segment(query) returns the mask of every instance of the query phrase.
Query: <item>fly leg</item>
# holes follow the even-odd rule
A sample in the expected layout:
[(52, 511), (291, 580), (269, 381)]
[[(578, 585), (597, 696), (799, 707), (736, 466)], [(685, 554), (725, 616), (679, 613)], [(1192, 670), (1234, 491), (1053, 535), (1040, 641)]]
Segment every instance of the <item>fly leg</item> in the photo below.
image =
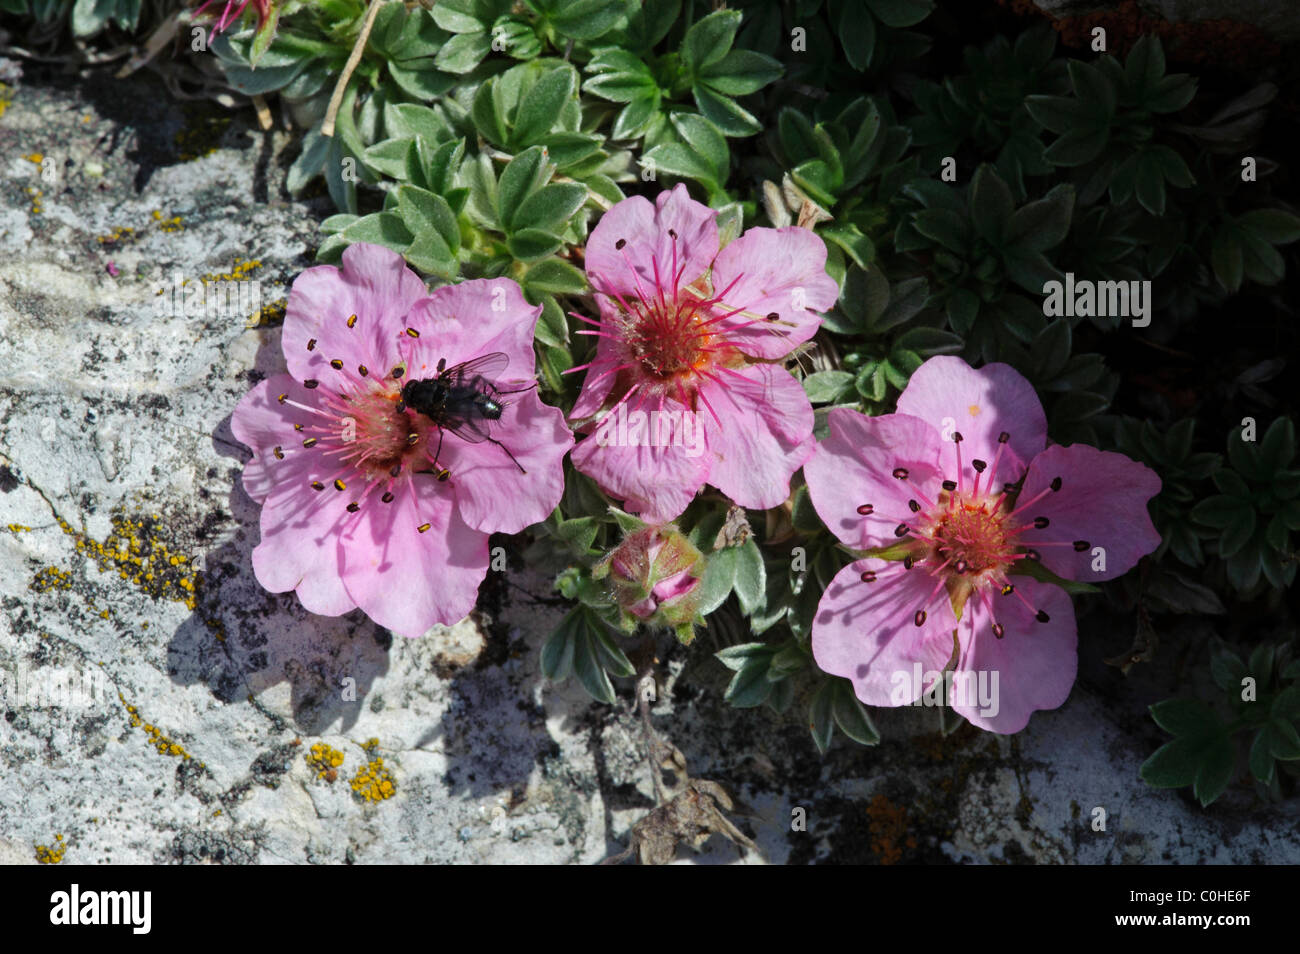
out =
[(499, 447), (507, 454), (523, 475), (528, 473), (504, 444), (498, 440), (489, 436), (486, 439)]
[(433, 460), (436, 480), (445, 481), (449, 478), (450, 474), (449, 470), (440, 464), (439, 459), (445, 431), (441, 426), (439, 429), (439, 439)]

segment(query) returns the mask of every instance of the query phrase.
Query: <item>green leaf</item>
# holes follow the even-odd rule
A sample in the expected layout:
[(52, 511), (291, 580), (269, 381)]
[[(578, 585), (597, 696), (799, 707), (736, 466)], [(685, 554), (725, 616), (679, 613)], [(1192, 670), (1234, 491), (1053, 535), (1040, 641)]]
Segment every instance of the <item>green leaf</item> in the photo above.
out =
[(1095, 66), (1078, 59), (1070, 59), (1066, 63), (1075, 93), (1079, 100), (1090, 107), (1098, 118), (1109, 120), (1115, 115), (1117, 100), (1115, 87), (1102, 71)]
[(915, 25), (925, 19), (934, 9), (933, 0), (866, 0), (872, 11), (885, 25), (896, 28), (903, 28)]
[(1014, 209), (1014, 200), (1010, 190), (992, 167), (986, 164), (979, 167), (972, 182), (970, 199), (971, 215), (975, 229), (986, 241), (995, 246), (1000, 246)]
[[(613, 705), (616, 699), (612, 684), (603, 666), (594, 641), (596, 637), (589, 624), (585, 624), (574, 633), (574, 656), (573, 665), (574, 673), (590, 696), (598, 701)], [(596, 626), (603, 625), (596, 620)], [(589, 611), (583, 608), (584, 615)]]
[(1245, 213), (1236, 220), (1239, 226), (1259, 236), (1273, 245), (1285, 245), (1300, 240), (1300, 217), (1280, 209), (1262, 209)]
[(750, 50), (739, 49), (730, 51), (721, 59), (699, 71), (700, 80), (719, 93), (730, 96), (741, 96), (755, 93), (781, 76), (782, 67), (779, 61), (769, 56)]
[(810, 402), (814, 404), (829, 403), (837, 401), (852, 388), (854, 375), (850, 372), (838, 370), (828, 370), (810, 374), (803, 379), (803, 385)]
[(832, 713), (836, 723), (848, 737), (863, 745), (875, 745), (879, 743), (880, 737), (866, 709), (856, 697), (851, 682), (846, 679), (834, 679), (831, 683), (835, 686), (832, 699)]
[(754, 539), (750, 538), (742, 545), (733, 549), (737, 552), (734, 582), (734, 590), (746, 615), (751, 615), (763, 607), (766, 590), (766, 572), (762, 556)]
[(382, 245), (400, 253), (411, 243), (413, 237), (398, 214), (386, 211), (370, 214), (358, 219), (338, 234), (349, 243), (364, 242)]
[(833, 714), (835, 687), (835, 679), (832, 677), (822, 684), (811, 700), (809, 711), (809, 728), (819, 752), (823, 754), (829, 749), (834, 728)]
[(496, 206), (499, 220), (508, 230), (512, 228), (516, 217), (525, 201), (549, 176), (546, 161), (542, 147), (534, 146), (518, 154), (510, 161), (502, 172), (497, 187)]
[(1226, 788), (1232, 777), (1235, 763), (1235, 749), (1229, 736), (1221, 735), (1210, 741), (1201, 756), (1201, 763), (1197, 771), (1194, 784), (1194, 793), (1203, 807), (1207, 806), (1218, 798)]
[(683, 65), (691, 74), (698, 76), (707, 67), (722, 60), (730, 50), (742, 18), (741, 12), (733, 10), (717, 10), (696, 22), (687, 32), (683, 41), (680, 53)]
[(1194, 784), (1200, 765), (1200, 756), (1203, 745), (1202, 740), (1193, 738), (1178, 738), (1164, 745), (1145, 761), (1139, 771), (1140, 777), (1149, 785), (1156, 788), (1176, 788)]
[(512, 233), (506, 241), (511, 254), (517, 259), (526, 263), (536, 262), (556, 252), (563, 244), (563, 239), (545, 231), (529, 228), (524, 228)]
[(526, 274), (524, 281), (526, 289), (540, 293), (560, 295), (581, 295), (587, 291), (587, 282), (583, 272), (571, 264), (560, 259), (547, 259), (532, 266)]
[(1007, 225), (1005, 236), (1007, 244), (1017, 245), (1031, 251), (1045, 251), (1054, 247), (1064, 240), (1070, 228), (1075, 198), (1074, 188), (1066, 183), (1055, 187), (1041, 199), (1031, 202), (1014, 212)]
[(564, 680), (572, 673), (575, 649), (574, 635), (575, 631), (574, 618), (584, 610), (579, 606), (569, 611), (563, 621), (549, 636), (542, 647), (540, 668), (544, 677), (550, 681), (557, 682)]
[(491, 46), (491, 38), (485, 30), (479, 33), (463, 33), (453, 36), (439, 51), (435, 59), (435, 64), (438, 69), (452, 74), (464, 74), (470, 72), (487, 56)]
[(750, 708), (758, 706), (765, 702), (772, 689), (772, 681), (767, 678), (771, 659), (771, 652), (752, 658), (733, 676), (724, 694), (725, 701), (737, 708)]
[(531, 228), (557, 233), (562, 231), (572, 217), (584, 204), (588, 196), (587, 188), (579, 183), (552, 183), (529, 195), (516, 210), (509, 224), (512, 230)]
[(1150, 711), (1153, 718), (1160, 727), (1177, 737), (1197, 737), (1211, 735), (1221, 731), (1221, 723), (1211, 708), (1199, 700), (1169, 699), (1151, 706)]
[(1271, 733), (1267, 726), (1260, 729), (1256, 734), (1249, 752), (1249, 767), (1252, 774), (1261, 783), (1268, 784), (1273, 777), (1276, 767), (1274, 757), (1270, 751)]
[(460, 244), (459, 226), (455, 214), (442, 196), (411, 185), (404, 185), (397, 188), (398, 211), (408, 229), (416, 235), (430, 229), (434, 230), (453, 254), (459, 250)]
[(514, 124), (513, 142), (521, 146), (532, 145), (551, 130), (559, 117), (564, 104), (572, 100), (575, 94), (576, 80), (574, 71), (567, 67), (552, 70), (539, 79), (524, 96), (519, 105)]

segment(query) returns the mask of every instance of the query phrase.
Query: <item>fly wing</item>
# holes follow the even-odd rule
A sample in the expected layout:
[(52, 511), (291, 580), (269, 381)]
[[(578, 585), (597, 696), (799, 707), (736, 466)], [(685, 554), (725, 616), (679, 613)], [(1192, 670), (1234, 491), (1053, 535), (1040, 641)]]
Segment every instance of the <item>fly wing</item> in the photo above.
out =
[(469, 443), (478, 443), (488, 439), (490, 435), (489, 428), (489, 421), (485, 419), (464, 419), (453, 422), (449, 421), (443, 424), (442, 428)]
[(475, 383), (476, 378), (482, 378), (489, 384), (494, 385), (509, 364), (509, 358), (504, 352), (493, 352), (446, 369), (439, 375), (439, 379), (448, 379), (453, 386)]

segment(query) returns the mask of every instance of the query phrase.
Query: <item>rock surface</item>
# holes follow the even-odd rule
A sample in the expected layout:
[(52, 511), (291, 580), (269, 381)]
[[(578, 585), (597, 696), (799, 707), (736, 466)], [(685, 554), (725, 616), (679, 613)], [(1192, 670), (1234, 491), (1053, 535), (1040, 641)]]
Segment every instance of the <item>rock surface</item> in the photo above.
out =
[[(254, 380), (282, 369), (275, 303), (311, 258), (324, 200), (293, 202), (281, 189), (288, 138), (206, 108), (175, 106), (153, 82), (65, 84), (30, 77), (9, 87), (0, 126), (0, 725), (0, 862), (594, 862), (623, 850), (630, 828), (655, 805), (630, 684), (617, 708), (592, 703), (573, 682), (552, 687), (538, 675), (538, 647), (560, 615), (545, 574), (522, 565), (523, 541), (504, 538), (510, 570), (489, 575), (475, 618), (415, 640), (396, 639), (358, 614), (325, 619), (257, 586), (248, 557), (258, 537), (257, 511), (238, 483), (246, 452), (230, 434), (229, 413)], [(1263, 805), (1242, 785), (1206, 812), (1183, 794), (1147, 790), (1136, 769), (1162, 739), (1142, 707), (1171, 693), (1168, 672), (1139, 670), (1127, 680), (1098, 661), (1126, 648), (1123, 626), (1095, 612), (1084, 629), (1080, 680), (1068, 704), (1008, 739), (966, 728), (942, 737), (932, 710), (879, 712), (884, 744), (870, 751), (841, 739), (820, 759), (799, 717), (729, 709), (719, 701), (727, 673), (702, 644), (689, 652), (665, 644), (654, 725), (683, 751), (693, 775), (721, 783), (743, 803), (734, 819), (761, 849), (745, 856), (717, 834), (691, 859), (709, 862), (1300, 862), (1294, 807)], [(189, 316), (168, 300), (177, 272), (186, 281), (221, 275), (257, 282), (264, 310), (253, 317), (251, 300)], [(1108, 813), (1104, 833), (1090, 827), (1095, 807)], [(790, 830), (801, 807), (807, 831)]]

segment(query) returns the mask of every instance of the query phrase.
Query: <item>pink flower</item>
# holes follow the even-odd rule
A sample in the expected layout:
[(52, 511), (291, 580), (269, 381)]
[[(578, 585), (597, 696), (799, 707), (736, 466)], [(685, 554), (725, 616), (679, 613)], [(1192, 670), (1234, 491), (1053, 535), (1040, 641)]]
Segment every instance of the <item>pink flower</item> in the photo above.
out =
[[(1031, 385), (1008, 365), (994, 363), (975, 371), (957, 357), (934, 357), (914, 372), (894, 414), (869, 418), (847, 408), (830, 411), (830, 433), (804, 468), (812, 502), (825, 523), (845, 545), (860, 550), (901, 544), (894, 561), (868, 556), (841, 570), (822, 596), (810, 635), (816, 662), (827, 672), (849, 678), (863, 703), (886, 706), (912, 703), (921, 694), (913, 673), (944, 671), (955, 656), (955, 675), (965, 680), (966, 692), (953, 701), (954, 708), (973, 724), (1002, 734), (1020, 731), (1034, 711), (1063, 705), (1076, 676), (1076, 626), (1070, 598), (1060, 587), (1016, 573), (1030, 559), (1067, 580), (1094, 582), (1119, 577), (1160, 543), (1145, 504), (1162, 486), (1154, 472), (1122, 455), (1084, 445), (1046, 446), (1046, 417)], [(979, 699), (977, 684), (993, 688), (993, 699)]]
[[(289, 372), (260, 383), (236, 407), (231, 426), (237, 438), (255, 451), (242, 476), (247, 493), (261, 505), (261, 540), (251, 557), (258, 581), (273, 593), (295, 590), (308, 611), (335, 616), (358, 607), (380, 624), (404, 635), (420, 635), (435, 623), (452, 624), (469, 614), (488, 567), (488, 534), (513, 533), (545, 518), (556, 507), (563, 489), (562, 459), (573, 443), (560, 411), (541, 403), (534, 387), (533, 331), (540, 308), (527, 305), (517, 285), (508, 279), (475, 280), (438, 288), (430, 294), (398, 254), (379, 246), (358, 242), (344, 251), (342, 268), (311, 267), (294, 280), (281, 339)], [(476, 414), (441, 418), (445, 428), (402, 398), (431, 410), (407, 385), (439, 378), (471, 387), (461, 398), (477, 393), (497, 399), (499, 420)], [(464, 361), (482, 377), (456, 374)]]
[(780, 360), (813, 336), (837, 296), (837, 284), (825, 273), (826, 247), (810, 230), (753, 228), (720, 251), (714, 211), (692, 200), (680, 184), (651, 203), (641, 196), (617, 203), (590, 233), (585, 262), (602, 316), (590, 333), (598, 337), (595, 360), (572, 371), (587, 369), (583, 390), (572, 412), (573, 418), (598, 420), (598, 427), (573, 450), (573, 463), (628, 508), (654, 523), (679, 515), (706, 481), (744, 507), (771, 508), (787, 498), (790, 478), (812, 452), (813, 411), (801, 386), (781, 365)]

